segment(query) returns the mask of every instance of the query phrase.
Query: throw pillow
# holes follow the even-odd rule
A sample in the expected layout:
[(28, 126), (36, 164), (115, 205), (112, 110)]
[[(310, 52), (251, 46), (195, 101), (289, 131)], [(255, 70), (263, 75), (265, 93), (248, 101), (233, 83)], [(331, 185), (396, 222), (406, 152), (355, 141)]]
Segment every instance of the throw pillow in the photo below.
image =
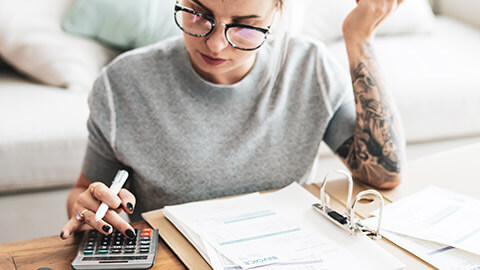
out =
[(0, 57), (20, 72), (46, 84), (73, 89), (89, 90), (103, 65), (109, 62), (118, 52), (103, 46), (94, 41), (84, 38), (65, 33), (61, 28), (61, 22), (74, 0), (1, 0), (0, 5)]
[(180, 34), (181, 32), (175, 24), (173, 15), (174, 11), (175, 0), (77, 0), (69, 12), (62, 25), (64, 30), (68, 32), (93, 38), (108, 45), (125, 50), (145, 46), (156, 42), (171, 36)]
[[(355, 0), (300, 0), (297, 7), (300, 11), (297, 10), (294, 20), (300, 20), (302, 27), (298, 30), (301, 34), (305, 34), (319, 39), (325, 42), (330, 42), (343, 38), (342, 25), (345, 18), (357, 5)], [(433, 28), (434, 16), (428, 0), (406, 0), (387, 18), (382, 23), (377, 30), (377, 35), (405, 34), (424, 33), (430, 32)]]

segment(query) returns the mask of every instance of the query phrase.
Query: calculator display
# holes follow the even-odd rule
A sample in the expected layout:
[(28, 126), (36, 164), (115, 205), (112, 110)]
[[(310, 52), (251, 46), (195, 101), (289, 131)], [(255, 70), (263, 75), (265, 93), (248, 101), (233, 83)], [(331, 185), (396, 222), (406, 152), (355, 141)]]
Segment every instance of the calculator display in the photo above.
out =
[(78, 249), (77, 255), (71, 264), (73, 269), (148, 269), (152, 267), (155, 259), (158, 241), (158, 230), (154, 230), (148, 228), (140, 230), (135, 230), (136, 237), (131, 240), (118, 231), (114, 231), (109, 235), (104, 235), (95, 230), (85, 231)]

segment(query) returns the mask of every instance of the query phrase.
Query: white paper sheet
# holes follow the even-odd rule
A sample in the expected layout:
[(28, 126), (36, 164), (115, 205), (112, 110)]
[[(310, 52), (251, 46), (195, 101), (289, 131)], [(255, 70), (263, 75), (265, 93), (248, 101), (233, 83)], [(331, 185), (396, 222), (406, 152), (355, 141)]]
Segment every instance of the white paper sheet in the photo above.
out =
[(293, 224), (275, 210), (271, 208), (263, 196), (256, 194), (243, 197), (239, 197), (221, 202), (213, 201), (191, 205), (187, 207), (165, 207), (166, 211), (180, 220), (227, 258), (244, 268), (257, 267), (274, 263), (289, 261), (307, 255), (320, 254), (328, 248), (328, 243), (317, 235), (308, 234), (297, 224)]
[(382, 223), (382, 229), (394, 232), (425, 240), (431, 241), (458, 248), (475, 254), (480, 255), (480, 201), (469, 197), (436, 187), (430, 185), (430, 187), (388, 205), (384, 209)]
[(480, 255), (476, 255), (453, 247), (411, 237), (386, 231), (382, 231), (382, 235), (399, 246), (407, 250), (438, 269), (453, 270), (480, 270)]

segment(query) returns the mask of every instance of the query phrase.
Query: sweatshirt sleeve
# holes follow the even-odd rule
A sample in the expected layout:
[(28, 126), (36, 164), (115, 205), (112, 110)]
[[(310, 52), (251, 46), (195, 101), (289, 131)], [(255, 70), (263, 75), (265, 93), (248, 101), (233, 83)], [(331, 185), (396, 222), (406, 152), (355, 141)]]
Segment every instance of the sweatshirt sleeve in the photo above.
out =
[(110, 185), (116, 173), (120, 169), (127, 167), (117, 159), (115, 152), (115, 145), (116, 123), (113, 98), (106, 70), (103, 70), (101, 75), (95, 82), (92, 90), (88, 99), (88, 103), (90, 111), (89, 118), (87, 122), (87, 126), (89, 134), (87, 148), (82, 167), (82, 173), (91, 181), (98, 181)]
[(355, 104), (352, 85), (349, 73), (343, 68), (340, 65), (324, 44), (320, 45), (321, 52), (317, 64), (317, 77), (321, 86), (328, 111), (330, 116), (324, 135), (323, 140), (334, 153), (348, 139), (353, 136), (356, 118)]

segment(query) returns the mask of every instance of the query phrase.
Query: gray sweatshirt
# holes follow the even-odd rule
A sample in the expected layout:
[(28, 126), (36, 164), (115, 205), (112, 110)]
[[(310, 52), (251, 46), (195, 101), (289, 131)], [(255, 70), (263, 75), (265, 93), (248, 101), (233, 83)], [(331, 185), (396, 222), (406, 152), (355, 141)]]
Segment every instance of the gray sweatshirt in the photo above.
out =
[(269, 65), (272, 52), (271, 44), (267, 43), (259, 49), (257, 58), (253, 68), (241, 81), (232, 85), (216, 85), (202, 79), (192, 67), (182, 37), (171, 39), (121, 55), (107, 67), (96, 81), (89, 98), (90, 116), (88, 122), (89, 140), (83, 165), (82, 172), (88, 179), (109, 185), (118, 169), (126, 168), (131, 173), (126, 186), (136, 196), (137, 202), (132, 221), (139, 220), (141, 212), (174, 204), (283, 187), (293, 181), (304, 183), (308, 176), (322, 140), (334, 151), (353, 134), (355, 119), (355, 107), (352, 88), (348, 73), (339, 66), (323, 44), (304, 38), (291, 39), (286, 49), (286, 60), (274, 82), (268, 87), (260, 85)]

